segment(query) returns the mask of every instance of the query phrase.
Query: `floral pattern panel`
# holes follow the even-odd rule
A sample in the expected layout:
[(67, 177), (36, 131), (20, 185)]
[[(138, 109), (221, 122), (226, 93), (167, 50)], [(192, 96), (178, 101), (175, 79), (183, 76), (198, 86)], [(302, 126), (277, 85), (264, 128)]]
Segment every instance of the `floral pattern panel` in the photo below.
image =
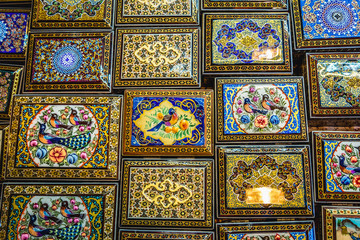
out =
[(262, 0), (258, 1), (244, 0), (229, 1), (227, 0), (204, 0), (202, 3), (203, 9), (209, 9), (213, 10), (222, 9), (238, 9), (265, 10), (263, 9), (270, 10), (275, 10), (286, 9), (288, 8), (288, 4), (287, 0), (268, 0), (270, 1)]
[(10, 117), (11, 108), (13, 100), (13, 96), (18, 92), (18, 88), (21, 75), (22, 71), (22, 67), (13, 66), (7, 65), (0, 65), (0, 119), (9, 119)]
[(159, 240), (184, 240), (188, 239), (201, 240), (212, 240), (215, 238), (214, 233), (210, 232), (194, 232), (188, 231), (184, 232), (168, 231), (164, 231), (166, 230), (159, 232), (146, 230), (148, 231), (130, 230), (121, 230), (120, 233), (120, 239), (123, 240), (137, 240), (146, 239), (150, 240), (154, 239)]

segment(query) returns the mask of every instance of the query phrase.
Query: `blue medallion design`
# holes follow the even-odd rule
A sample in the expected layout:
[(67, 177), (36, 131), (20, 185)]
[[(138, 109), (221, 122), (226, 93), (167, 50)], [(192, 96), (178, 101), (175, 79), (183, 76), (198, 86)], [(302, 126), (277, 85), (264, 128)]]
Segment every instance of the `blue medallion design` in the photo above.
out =
[(70, 75), (74, 73), (81, 67), (83, 60), (82, 52), (78, 49), (76, 47), (70, 46), (64, 46), (66, 47), (62, 47), (55, 52), (52, 63), (57, 72), (64, 75)]
[(0, 42), (2, 42), (6, 37), (7, 31), (8, 29), (6, 23), (4, 21), (0, 21)]

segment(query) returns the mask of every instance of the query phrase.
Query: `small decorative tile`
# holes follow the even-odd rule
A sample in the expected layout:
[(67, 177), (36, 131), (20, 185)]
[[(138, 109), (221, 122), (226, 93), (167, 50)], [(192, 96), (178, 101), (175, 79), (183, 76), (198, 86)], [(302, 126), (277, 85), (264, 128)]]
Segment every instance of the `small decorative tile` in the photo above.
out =
[(19, 66), (4, 65), (0, 64), (0, 119), (10, 119), (10, 115), (12, 103), (13, 101), (13, 97), (18, 91), (19, 84), (22, 73), (23, 68)]
[(284, 141), (288, 140), (299, 141), (307, 141), (307, 134), (306, 115), (304, 103), (303, 81), (302, 77), (280, 77), (276, 78), (216, 78), (217, 104), (217, 142), (224, 142), (251, 141)]
[(311, 116), (316, 117), (331, 117), (340, 116), (344, 117), (349, 116), (357, 117), (360, 113), (360, 86), (359, 81), (360, 77), (358, 69), (360, 69), (360, 53), (321, 53), (317, 54), (308, 54), (307, 56), (308, 78), (310, 82), (309, 89), (311, 93), (310, 96)]
[(242, 74), (251, 73), (272, 74), (275, 72), (283, 74), (291, 74), (292, 70), (291, 47), (289, 29), (289, 17), (287, 13), (255, 13), (242, 14), (204, 14), (205, 45), (204, 68), (204, 73), (224, 74), (227, 73)]
[(54, 91), (63, 91), (70, 90), (79, 92), (82, 91), (110, 91), (110, 64), (112, 33), (96, 32), (98, 33), (48, 33), (30, 34), (29, 47), (27, 62), (25, 85), (24, 91), (27, 92), (41, 91), (45, 92)]
[(44, 29), (45, 28), (111, 28), (112, 24), (112, 15), (113, 1), (109, 0), (94, 0), (90, 1), (84, 0), (57, 0), (53, 1), (45, 0), (34, 0), (33, 2), (31, 27)]
[(206, 10), (234, 9), (239, 10), (237, 9), (246, 10), (275, 10), (277, 11), (282, 10), (286, 10), (288, 9), (288, 5), (287, 0), (272, 0), (268, 1), (264, 0), (258, 1), (238, 0), (234, 1), (224, 0), (225, 1), (219, 0), (204, 0), (203, 3), (203, 9)]
[(313, 221), (295, 221), (293, 222), (272, 222), (240, 223), (222, 223), (216, 224), (217, 228), (217, 233), (219, 237), (218, 240), (248, 239), (255, 240), (291, 240), (295, 239), (308, 240), (315, 240), (315, 230)]
[(319, 48), (329, 48), (349, 46), (360, 46), (359, 19), (360, 10), (359, 6), (360, 2), (359, 0), (326, 0), (322, 1), (314, 0), (291, 0), (292, 2), (296, 44), (296, 48), (300, 49)]
[(41, 239), (64, 239), (69, 240), (102, 239), (110, 240), (115, 239), (116, 221), (116, 214), (117, 184), (98, 185), (90, 184), (83, 185), (73, 184), (62, 184), (56, 185), (44, 184), (32, 185), (19, 183), (15, 184), (4, 184), (2, 201), (0, 235), (0, 239), (26, 239), (30, 240)]
[(199, 28), (158, 28), (154, 29), (146, 28), (136, 29), (117, 29), (117, 51), (115, 67), (114, 82), (114, 87), (122, 88), (135, 87), (143, 87), (147, 86), (152, 87), (190, 87), (199, 86)]
[(360, 199), (360, 157), (359, 153), (360, 145), (360, 134), (356, 132), (313, 132), (313, 142), (316, 165), (316, 175), (317, 197), (317, 201), (351, 201), (358, 202)]
[(195, 227), (200, 228), (213, 228), (213, 160), (176, 160), (168, 161), (146, 160), (123, 160), (123, 167), (122, 196), (121, 226), (137, 226), (141, 227), (150, 226), (154, 227), (191, 228)]
[(50, 179), (93, 179), (114, 180), (118, 179), (118, 174), (121, 105), (122, 97), (112, 96), (72, 96), (28, 96), (20, 95), (15, 97), (11, 126), (10, 145), (14, 147), (9, 150), (6, 175), (6, 179), (27, 179), (31, 178)]
[(166, 231), (160, 230), (156, 231), (152, 231), (134, 230), (120, 230), (120, 240), (139, 240), (144, 239), (151, 240), (149, 239), (166, 240), (186, 240), (190, 239), (197, 240), (213, 240), (214, 238), (214, 233), (210, 232), (194, 232)]

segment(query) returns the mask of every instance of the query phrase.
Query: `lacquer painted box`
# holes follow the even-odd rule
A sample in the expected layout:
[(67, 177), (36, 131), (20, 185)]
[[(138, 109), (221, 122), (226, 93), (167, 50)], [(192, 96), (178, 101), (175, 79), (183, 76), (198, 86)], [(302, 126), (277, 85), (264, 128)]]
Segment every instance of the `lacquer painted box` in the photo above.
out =
[(308, 79), (310, 83), (309, 90), (310, 94), (311, 116), (314, 117), (354, 117), (360, 115), (360, 77), (359, 73), (360, 65), (360, 53), (321, 53), (317, 54), (307, 54)]
[(93, 0), (89, 1), (85, 0), (57, 0), (53, 1), (49, 0), (34, 0), (32, 7), (32, 20), (31, 27), (43, 29), (46, 28), (110, 28), (112, 27), (113, 0)]
[(20, 95), (15, 97), (11, 123), (10, 144), (7, 160), (6, 179), (62, 179), (66, 180), (79, 179), (115, 180), (119, 178), (118, 167), (119, 163), (120, 135), (120, 121), (122, 96), (66, 96)]
[(122, 169), (121, 218), (121, 226), (151, 227), (168, 228), (174, 229), (179, 228), (204, 228), (209, 229), (213, 228), (213, 160), (151, 160), (142, 160), (124, 160)]
[(186, 240), (190, 239), (197, 240), (211, 240), (215, 239), (214, 233), (210, 232), (199, 232), (201, 231), (193, 232), (189, 231), (185, 232), (175, 231), (166, 231), (160, 230), (156, 231), (142, 230), (120, 230), (120, 233), (119, 240), (138, 240), (145, 239), (150, 240), (154, 239), (159, 240)]
[(336, 201), (345, 201), (358, 202), (360, 199), (360, 157), (359, 153), (360, 145), (360, 134), (357, 132), (313, 132), (314, 160), (316, 164), (315, 167), (316, 171), (317, 201), (335, 202)]
[(219, 240), (233, 240), (238, 239), (245, 240), (294, 240), (292, 239), (301, 240), (315, 240), (315, 230), (313, 221), (299, 221), (295, 222), (273, 222), (241, 223), (220, 223), (216, 225), (217, 234)]
[(287, 13), (239, 13), (237, 14), (221, 13), (216, 14), (212, 13), (205, 13), (203, 25), (204, 27), (204, 40), (205, 48), (203, 69), (204, 73), (221, 74), (226, 74), (230, 73), (235, 74), (291, 74), (292, 70), (291, 40), (289, 30), (289, 17)]
[(117, 206), (116, 201), (118, 188), (117, 184), (96, 185), (94, 184), (48, 184), (44, 183), (40, 184), (30, 184), (14, 183), (12, 184), (4, 184), (1, 209), (1, 215), (0, 238), (5, 240), (16, 239), (27, 240), (44, 239), (84, 240), (91, 239), (96, 239), (111, 240), (116, 239), (116, 224)]
[(59, 92), (66, 91), (74, 91), (78, 92), (82, 91), (91, 92), (97, 91), (110, 92), (110, 82), (111, 50), (112, 34), (103, 32), (83, 33), (66, 33), (44, 33), (30, 34), (29, 45), (26, 67), (26, 75), (24, 87), (24, 92), (46, 92), (55, 91)]
[(329, 206), (323, 206), (322, 209), (323, 233), (323, 240), (355, 240), (359, 238), (360, 234), (360, 208), (356, 207), (342, 206), (333, 207)]
[(114, 88), (145, 87), (168, 87), (175, 88), (198, 87), (200, 83), (199, 68), (199, 28), (149, 28), (117, 29), (117, 40), (114, 79)]
[(157, 156), (161, 155), (192, 156), (213, 156), (213, 129), (212, 125), (213, 113), (213, 90), (156, 90), (152, 91), (140, 90), (126, 90), (125, 93), (123, 127), (123, 155), (129, 156), (134, 155)]
[(302, 77), (271, 77), (267, 78), (216, 78), (217, 119), (217, 142), (261, 141), (307, 141), (307, 135), (306, 114), (304, 104), (304, 96), (303, 81)]
[(202, 6), (203, 10), (211, 10), (230, 9), (246, 11), (247, 10), (255, 10), (256, 8), (256, 11), (263, 10), (286, 10), (288, 9), (288, 5), (287, 0), (269, 0), (271, 1), (263, 0), (258, 1), (238, 0), (234, 1), (224, 0), (225, 1), (219, 0), (205, 0), (203, 1), (202, 2)]
[(359, 18), (359, 0), (326, 0), (322, 1), (314, 0), (291, 0), (292, 4), (295, 37), (296, 41), (295, 47), (298, 49), (325, 48), (338, 48), (347, 46), (352, 47), (360, 47)]

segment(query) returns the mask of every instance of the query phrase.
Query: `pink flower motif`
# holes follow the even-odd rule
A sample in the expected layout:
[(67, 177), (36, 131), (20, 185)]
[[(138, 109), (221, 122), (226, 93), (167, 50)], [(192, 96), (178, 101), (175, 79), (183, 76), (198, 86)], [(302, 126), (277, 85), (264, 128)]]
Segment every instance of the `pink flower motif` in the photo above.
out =
[(79, 221), (79, 219), (77, 218), (76, 219), (75, 217), (74, 222), (76, 225)]
[(50, 108), (47, 112), (49, 115), (51, 112)]
[(34, 209), (40, 208), (39, 207), (38, 203), (34, 203), (33, 206)]
[(80, 110), (80, 113), (83, 114), (85, 112), (82, 108), (82, 110)]
[(71, 199), (70, 202), (73, 206), (76, 202), (75, 199)]
[(242, 109), (240, 108), (238, 108), (237, 111), (237, 113), (240, 113), (238, 114), (242, 113)]
[(333, 163), (333, 167), (337, 167), (337, 163)]
[(337, 177), (340, 177), (342, 175), (340, 171), (339, 170), (336, 174)]
[(71, 219), (70, 217), (68, 220), (68, 223), (72, 223), (73, 221), (72, 217)]
[(33, 139), (35, 140), (30, 141), (30, 146), (34, 147), (38, 145), (37, 140)]
[(84, 114), (83, 117), (84, 120), (87, 120), (88, 119), (88, 115)]
[(91, 126), (87, 126), (87, 130), (91, 130)]
[(84, 126), (80, 126), (79, 128), (79, 132), (80, 130), (81, 132), (85, 130)]
[(30, 237), (31, 236), (27, 233), (23, 233), (21, 236), (21, 240), (28, 240)]
[(80, 155), (81, 158), (86, 159), (87, 158), (87, 154), (84, 152), (83, 151)]
[(45, 122), (47, 121), (49, 117), (46, 115), (45, 114), (43, 118)]
[(253, 99), (254, 102), (256, 102), (260, 99), (256, 96), (254, 96)]
[(251, 93), (255, 92), (255, 88), (254, 87), (250, 87), (249, 92)]
[(240, 100), (239, 99), (237, 103), (239, 104), (237, 105), (240, 105), (242, 104), (242, 101)]
[(75, 211), (79, 209), (78, 206), (74, 205), (73, 207), (73, 211), (74, 209)]

